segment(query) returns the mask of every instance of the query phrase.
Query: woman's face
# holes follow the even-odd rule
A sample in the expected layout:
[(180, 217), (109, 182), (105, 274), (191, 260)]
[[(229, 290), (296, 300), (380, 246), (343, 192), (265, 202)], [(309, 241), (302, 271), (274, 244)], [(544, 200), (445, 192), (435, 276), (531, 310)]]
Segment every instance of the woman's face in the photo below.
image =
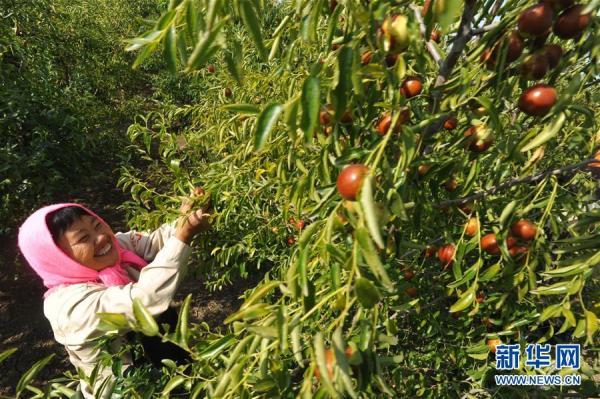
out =
[(85, 215), (75, 221), (61, 236), (58, 242), (59, 248), (70, 257), (81, 264), (95, 270), (99, 271), (107, 267), (114, 265), (118, 260), (118, 252), (113, 243), (113, 234), (110, 228), (106, 226), (93, 216)]

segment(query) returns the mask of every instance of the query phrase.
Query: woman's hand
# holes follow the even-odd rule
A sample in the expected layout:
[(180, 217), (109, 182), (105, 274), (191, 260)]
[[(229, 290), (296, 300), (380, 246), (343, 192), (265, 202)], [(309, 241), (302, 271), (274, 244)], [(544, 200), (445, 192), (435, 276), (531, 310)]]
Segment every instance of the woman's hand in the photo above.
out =
[(181, 241), (189, 245), (194, 236), (199, 232), (208, 230), (210, 227), (210, 214), (208, 213), (210, 206), (210, 200), (206, 201), (203, 206), (198, 209), (193, 210), (196, 200), (205, 195), (204, 189), (196, 188), (189, 199), (184, 202), (181, 207), (180, 210), (183, 215), (178, 221), (175, 236)]

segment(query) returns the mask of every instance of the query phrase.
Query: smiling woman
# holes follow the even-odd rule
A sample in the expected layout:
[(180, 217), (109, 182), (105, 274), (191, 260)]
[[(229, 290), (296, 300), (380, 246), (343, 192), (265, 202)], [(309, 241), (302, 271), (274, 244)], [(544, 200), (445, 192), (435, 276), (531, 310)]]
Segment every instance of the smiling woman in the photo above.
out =
[[(209, 227), (207, 210), (193, 210), (190, 202), (181, 206), (182, 217), (175, 223), (166, 223), (154, 232), (146, 233), (135, 232), (115, 233), (103, 219), (92, 211), (76, 203), (56, 204), (41, 208), (28, 217), (19, 230), (19, 246), (28, 263), (42, 279), (48, 289), (44, 296), (44, 314), (50, 322), (56, 341), (64, 345), (72, 364), (87, 375), (81, 382), (81, 392), (85, 398), (110, 398), (112, 384), (116, 381), (111, 369), (101, 365), (101, 354), (96, 341), (106, 334), (100, 327), (99, 313), (118, 313), (134, 320), (133, 300), (138, 299), (152, 316), (174, 328), (177, 321), (177, 315), (169, 304), (182, 279), (190, 252), (189, 244), (196, 233)], [(141, 338), (144, 355), (156, 367), (161, 367), (161, 360), (167, 358), (179, 363), (190, 360), (186, 349), (170, 343), (163, 343), (159, 337)], [(115, 353), (132, 337), (124, 327), (110, 344)], [(126, 350), (120, 357), (123, 370), (144, 364)], [(98, 377), (89, 381), (92, 374)]]
[(113, 244), (114, 235), (110, 227), (91, 215), (82, 208), (70, 206), (58, 210), (48, 216), (47, 223), (53, 239), (60, 249), (71, 258), (85, 266), (98, 271), (115, 264), (118, 260), (118, 250)]

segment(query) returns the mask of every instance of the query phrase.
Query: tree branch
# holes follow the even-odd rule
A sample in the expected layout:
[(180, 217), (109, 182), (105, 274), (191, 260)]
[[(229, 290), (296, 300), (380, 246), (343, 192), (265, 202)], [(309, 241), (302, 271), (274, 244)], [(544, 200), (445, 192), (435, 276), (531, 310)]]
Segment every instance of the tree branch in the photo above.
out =
[[(434, 90), (446, 82), (471, 36), (471, 25), (474, 14), (476, 0), (466, 0), (465, 5), (456, 37), (446, 58), (441, 64), (439, 73), (436, 79), (432, 96), (432, 112), (437, 114), (442, 95), (442, 90)], [(425, 128), (423, 134), (424, 138), (428, 137), (440, 129), (448, 116), (444, 115), (434, 121)]]
[(494, 194), (499, 191), (520, 184), (529, 183), (533, 183), (552, 175), (564, 174), (581, 168), (589, 163), (596, 162), (599, 161), (593, 158), (581, 162), (577, 164), (549, 170), (538, 174), (522, 178), (513, 179), (487, 189), (478, 192), (469, 196), (457, 199), (443, 201), (433, 206), (443, 208), (452, 205), (460, 205), (490, 195)]
[(421, 13), (421, 8), (413, 4), (410, 6), (413, 10), (416, 19), (419, 25), (421, 35), (425, 41), (425, 45), (428, 51), (438, 65), (441, 66), (442, 58), (437, 49), (429, 38), (426, 37), (426, 27), (423, 19)]
[(496, 28), (501, 25), (498, 23), (491, 23), (493, 24), (486, 25), (480, 28), (475, 28), (471, 30), (471, 37), (477, 35), (483, 34)]
[[(456, 39), (446, 58), (441, 65), (440, 71), (436, 80), (434, 87), (438, 87), (444, 84), (447, 80), (465, 47), (467, 42), (470, 38), (471, 34), (471, 24), (474, 12), (475, 0), (466, 0), (465, 5), (458, 30)], [(441, 91), (437, 96), (437, 101), (441, 96)]]

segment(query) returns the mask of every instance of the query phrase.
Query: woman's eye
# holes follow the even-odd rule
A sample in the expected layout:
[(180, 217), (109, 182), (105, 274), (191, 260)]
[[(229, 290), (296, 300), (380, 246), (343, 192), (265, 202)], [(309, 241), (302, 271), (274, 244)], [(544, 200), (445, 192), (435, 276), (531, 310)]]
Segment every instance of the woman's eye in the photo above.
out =
[(102, 224), (98, 223), (95, 225), (95, 229), (98, 230), (100, 229), (101, 225)]
[(85, 242), (89, 239), (89, 235), (84, 235), (84, 236), (80, 238), (78, 242)]

